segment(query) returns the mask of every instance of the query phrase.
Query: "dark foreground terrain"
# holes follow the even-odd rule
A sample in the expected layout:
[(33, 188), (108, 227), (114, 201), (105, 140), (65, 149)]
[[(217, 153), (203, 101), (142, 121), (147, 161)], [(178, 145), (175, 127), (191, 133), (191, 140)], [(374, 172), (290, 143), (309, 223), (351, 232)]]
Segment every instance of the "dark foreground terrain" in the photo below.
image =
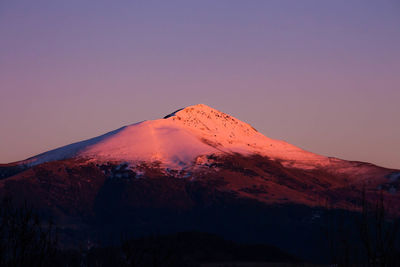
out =
[[(360, 213), (342, 210), (312, 209), (300, 206), (282, 207), (267, 210), (259, 209), (258, 212), (265, 212), (265, 217), (248, 217), (248, 224), (229, 224), (229, 220), (234, 219), (236, 213), (219, 207), (214, 213), (223, 212), (218, 221), (222, 223), (217, 230), (210, 225), (201, 229), (222, 233), (224, 236), (198, 231), (176, 232), (171, 234), (142, 232), (132, 233), (117, 228), (113, 231), (103, 235), (103, 241), (93, 242), (89, 239), (68, 247), (64, 243), (59, 241), (59, 237), (68, 236), (73, 239), (73, 235), (33, 209), (26, 203), (22, 205), (15, 204), (9, 199), (4, 199), (1, 204), (0, 215), (0, 266), (136, 266), (286, 266), (326, 266), (331, 263), (337, 266), (400, 266), (400, 245), (399, 220), (385, 217), (383, 202), (378, 202), (375, 207), (365, 206)], [(299, 223), (297, 216), (308, 212), (315, 217)], [(306, 258), (296, 256), (312, 249), (320, 254)], [(280, 220), (267, 220), (271, 214), (279, 216)], [(238, 231), (235, 242), (226, 237), (234, 236), (233, 231)], [(268, 244), (260, 240), (268, 240), (277, 246)], [(290, 226), (294, 227), (292, 231), (284, 233)], [(239, 214), (246, 215), (245, 210), (239, 210)], [(287, 216), (286, 226), (281, 218)], [(253, 220), (258, 220), (256, 224)]]
[[(102, 163), (75, 159), (50, 162), (31, 167), (11, 164), (0, 166), (0, 198), (12, 198), (12, 204), (3, 204), (0, 230), (2, 261), (4, 266), (46, 266), (33, 262), (46, 260), (57, 261), (49, 266), (109, 266), (109, 262), (119, 262), (116, 266), (185, 266), (223, 262), (291, 262), (297, 264), (308, 262), (325, 264), (332, 263), (345, 264), (354, 263), (365, 264), (373, 262), (372, 266), (395, 266), (399, 249), (399, 232), (400, 196), (397, 191), (400, 185), (399, 172), (364, 163), (333, 160), (331, 167), (310, 169), (299, 169), (287, 167), (287, 163), (258, 156), (247, 157), (239, 155), (224, 157), (209, 155), (205, 163), (190, 170), (178, 171), (160, 168), (156, 163), (139, 165), (132, 168), (127, 164), (114, 162)], [(174, 263), (168, 265), (169, 256)], [(52, 219), (50, 226), (44, 223)], [(135, 263), (141, 259), (146, 263)], [(30, 233), (30, 227), (37, 232)]]
[(95, 246), (89, 242), (80, 244), (77, 248), (62, 248), (58, 242), (58, 228), (51, 221), (47, 222), (42, 221), (39, 215), (26, 205), (16, 208), (9, 199), (5, 199), (1, 204), (0, 229), (0, 266), (110, 266), (190, 266), (215, 265), (220, 266), (229, 261), (230, 265), (254, 263), (259, 264), (265, 263), (286, 262), (297, 264), (303, 261), (275, 247), (262, 244), (247, 244), (228, 241), (216, 235), (197, 232), (185, 232), (167, 235), (153, 235), (145, 237), (124, 239), (123, 235), (115, 245), (101, 246)]

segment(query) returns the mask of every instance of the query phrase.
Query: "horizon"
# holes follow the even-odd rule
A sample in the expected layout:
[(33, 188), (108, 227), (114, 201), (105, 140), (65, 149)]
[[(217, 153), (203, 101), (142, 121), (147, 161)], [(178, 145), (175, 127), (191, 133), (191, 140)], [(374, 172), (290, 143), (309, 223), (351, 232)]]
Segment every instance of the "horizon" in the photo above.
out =
[(389, 168), (400, 169), (400, 125), (396, 121), (400, 113), (400, 30), (399, 3), (395, 1), (363, 1), (323, 3), (317, 1), (245, 2), (233, 1), (190, 3), (175, 1), (168, 3), (111, 3), (99, 0), (95, 6), (77, 1), (59, 4), (48, 1), (31, 2), (27, 1), (11, 2), (0, 3), (0, 33), (4, 39), (0, 44), (0, 79), (1, 89), (0, 106), (2, 130), (0, 134), (0, 163), (9, 163), (25, 159), (62, 146), (88, 139), (136, 122), (160, 118), (180, 108), (199, 103), (203, 103), (251, 125), (267, 137), (284, 141), (316, 154), (350, 160), (367, 162)]

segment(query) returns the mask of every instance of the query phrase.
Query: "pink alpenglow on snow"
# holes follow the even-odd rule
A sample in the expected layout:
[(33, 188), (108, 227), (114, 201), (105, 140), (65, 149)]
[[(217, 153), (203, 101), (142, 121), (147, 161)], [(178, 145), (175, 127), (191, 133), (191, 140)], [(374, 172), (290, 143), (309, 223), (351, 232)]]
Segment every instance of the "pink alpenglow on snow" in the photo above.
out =
[(281, 159), (291, 162), (293, 166), (299, 166), (303, 167), (319, 165), (324, 165), (329, 162), (328, 158), (308, 152), (282, 141), (271, 139), (263, 135), (251, 126), (233, 117), (203, 104), (198, 104), (177, 111), (161, 119), (145, 121), (126, 126), (98, 137), (59, 148), (39, 155), (22, 162), (29, 165), (36, 165), (44, 162), (74, 158), (79, 158), (97, 161), (121, 161), (133, 164), (140, 162), (158, 162), (164, 167), (179, 169), (193, 165), (201, 156), (216, 153), (237, 153), (246, 155), (257, 154), (275, 159)]

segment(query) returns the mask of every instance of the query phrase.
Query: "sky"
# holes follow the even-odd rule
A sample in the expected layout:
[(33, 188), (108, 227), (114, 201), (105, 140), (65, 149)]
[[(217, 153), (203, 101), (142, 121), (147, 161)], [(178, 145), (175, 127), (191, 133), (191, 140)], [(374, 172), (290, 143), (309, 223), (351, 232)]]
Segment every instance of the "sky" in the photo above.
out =
[(249, 123), (268, 137), (283, 140), (315, 153), (350, 160), (366, 161), (383, 166), (400, 169), (400, 1), (338, 0), (333, 1), (307, 0), (255, 0), (149, 1), (21, 0), (0, 0), (0, 164), (24, 159), (54, 148), (102, 134), (125, 125), (144, 120), (160, 118), (174, 110), (194, 104), (203, 103)]

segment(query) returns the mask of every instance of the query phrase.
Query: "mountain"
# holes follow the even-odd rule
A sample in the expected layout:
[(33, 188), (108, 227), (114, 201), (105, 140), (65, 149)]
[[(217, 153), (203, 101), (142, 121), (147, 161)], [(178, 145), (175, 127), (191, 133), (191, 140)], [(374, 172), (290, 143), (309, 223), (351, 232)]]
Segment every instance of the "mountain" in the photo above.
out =
[[(62, 230), (62, 242), (67, 246), (88, 240), (95, 243), (105, 243), (122, 232), (128, 235), (142, 235), (154, 233), (169, 233), (194, 230), (215, 233), (238, 241), (255, 242), (267, 242), (302, 257), (310, 257), (320, 248), (318, 227), (324, 224), (323, 212), (328, 206), (357, 213), (364, 193), (372, 204), (377, 198), (380, 191), (391, 204), (388, 212), (393, 216), (400, 216), (400, 171), (384, 168), (367, 163), (348, 161), (314, 154), (282, 141), (270, 139), (248, 124), (205, 105), (200, 104), (175, 111), (161, 119), (132, 124), (94, 138), (58, 148), (19, 162), (0, 165), (0, 196), (11, 196), (19, 203), (26, 201), (47, 216), (53, 217)], [(304, 240), (309, 240), (310, 246), (304, 246)]]

